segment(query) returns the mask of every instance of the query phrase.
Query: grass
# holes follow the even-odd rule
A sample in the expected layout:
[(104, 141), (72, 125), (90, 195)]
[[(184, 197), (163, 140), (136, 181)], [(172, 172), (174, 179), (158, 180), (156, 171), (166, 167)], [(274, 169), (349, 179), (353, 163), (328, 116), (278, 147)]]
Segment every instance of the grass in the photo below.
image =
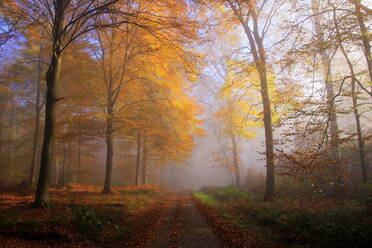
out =
[(252, 194), (248, 192), (238, 188), (234, 187), (209, 187), (203, 189), (203, 192), (194, 192), (194, 196), (199, 199), (203, 201), (204, 203), (214, 205), (234, 202), (238, 201), (257, 200), (261, 199), (261, 197)]
[(203, 202), (204, 203), (208, 205), (217, 205), (218, 203), (218, 201), (211, 196), (204, 193), (198, 192), (193, 192), (193, 196), (197, 198)]
[(208, 194), (212, 196), (216, 199), (221, 202), (229, 202), (241, 200), (250, 200), (257, 199), (258, 197), (254, 195), (235, 187), (223, 187), (219, 188), (211, 188), (208, 193)]

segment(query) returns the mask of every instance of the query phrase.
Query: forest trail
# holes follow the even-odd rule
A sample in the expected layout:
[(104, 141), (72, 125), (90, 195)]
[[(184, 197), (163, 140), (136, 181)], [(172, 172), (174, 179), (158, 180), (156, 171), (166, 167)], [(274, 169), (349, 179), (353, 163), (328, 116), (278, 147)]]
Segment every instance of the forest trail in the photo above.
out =
[(210, 228), (193, 202), (189, 192), (179, 191), (173, 199), (171, 210), (168, 214), (164, 223), (160, 228), (159, 233), (151, 248), (162, 248), (166, 247), (173, 248), (177, 247), (188, 248), (219, 248), (223, 246), (215, 234), (213, 234)]

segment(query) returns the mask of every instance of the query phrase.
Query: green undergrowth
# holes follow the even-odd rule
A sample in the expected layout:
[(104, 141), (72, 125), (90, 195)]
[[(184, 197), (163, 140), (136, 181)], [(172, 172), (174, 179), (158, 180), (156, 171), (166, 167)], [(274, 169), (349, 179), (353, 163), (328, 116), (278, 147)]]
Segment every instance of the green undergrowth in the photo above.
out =
[(283, 244), (287, 247), (322, 247), (326, 248), (356, 247), (360, 248), (365, 247), (369, 247), (372, 242), (372, 223), (370, 201), (369, 186), (364, 185), (358, 190), (365, 192), (356, 194), (357, 201), (349, 200), (351, 201), (336, 202), (323, 207), (319, 204), (312, 207), (300, 207), (296, 206), (295, 201), (285, 201), (280, 199), (273, 203), (269, 203), (263, 202), (260, 198), (242, 190), (230, 187), (202, 189), (203, 192), (194, 192), (194, 196), (206, 204), (214, 207), (218, 214), (241, 229), (254, 230), (261, 239)]
[(366, 209), (362, 208), (341, 206), (337, 206), (320, 211), (302, 210), (289, 210), (273, 207), (268, 207), (263, 203), (257, 204), (251, 204), (236, 206), (234, 209), (236, 216), (239, 216), (239, 224), (244, 228), (251, 228), (256, 225), (266, 235), (270, 234), (273, 239), (283, 241), (287, 246), (306, 247), (370, 247), (367, 245), (372, 243), (372, 224), (366, 218), (369, 214)]
[(100, 242), (108, 242), (117, 240), (119, 238), (123, 238), (127, 237), (131, 234), (131, 230), (129, 226), (125, 224), (125, 220), (126, 216), (121, 210), (109, 209), (103, 210), (88, 206), (72, 206), (70, 219), (71, 221), (82, 236), (89, 239)]
[(204, 193), (198, 192), (193, 192), (193, 196), (197, 198), (203, 202), (204, 203), (210, 205), (217, 205), (218, 203), (218, 201), (212, 196), (208, 195)]
[(246, 191), (239, 188), (229, 186), (227, 187), (204, 187), (199, 191), (201, 192), (195, 192), (202, 194), (207, 195), (211, 197), (221, 203), (225, 203), (237, 201), (252, 200), (260, 200), (261, 198), (260, 196), (252, 194)]

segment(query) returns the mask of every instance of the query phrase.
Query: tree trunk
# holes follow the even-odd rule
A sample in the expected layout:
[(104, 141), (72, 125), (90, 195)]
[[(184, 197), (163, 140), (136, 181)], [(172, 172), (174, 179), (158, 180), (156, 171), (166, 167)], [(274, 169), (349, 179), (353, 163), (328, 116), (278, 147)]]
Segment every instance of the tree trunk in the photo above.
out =
[[(253, 36), (256, 42), (258, 49), (255, 62), (259, 74), (261, 90), (261, 95), (263, 106), (263, 116), (265, 135), (266, 161), (266, 176), (265, 195), (264, 197), (265, 201), (270, 201), (274, 199), (275, 191), (275, 176), (274, 165), (275, 161), (274, 152), (274, 141), (273, 137), (272, 116), (267, 77), (266, 60), (265, 49), (262, 40), (259, 35), (258, 24), (257, 18), (253, 18), (254, 25)], [(252, 38), (249, 40), (253, 40)], [(250, 44), (253, 45), (253, 43)]]
[[(111, 183), (113, 162), (114, 150), (113, 140), (114, 126), (114, 108), (115, 100), (114, 85), (114, 81), (113, 62), (112, 62), (114, 54), (114, 43), (116, 33), (115, 30), (111, 29), (111, 39), (110, 43), (108, 59), (109, 59), (108, 64), (108, 77), (105, 76), (107, 91), (107, 106), (106, 129), (106, 144), (107, 148), (106, 161), (106, 167), (105, 180), (104, 187), (102, 193), (111, 193)], [(103, 72), (105, 69), (103, 66)]]
[(8, 147), (7, 166), (7, 174), (5, 178), (8, 179), (11, 177), (10, 172), (13, 161), (13, 136), (15, 124), (14, 121), (14, 117), (15, 117), (12, 112), (14, 111), (14, 97), (12, 97), (12, 99), (10, 101), (10, 111), (11, 113), (9, 121), (9, 136)]
[(57, 162), (59, 161), (56, 159), (57, 158), (53, 156), (51, 170), (51, 180), (50, 178), (51, 184), (50, 182), (51, 187), (55, 187), (56, 185), (56, 169), (58, 165)]
[(50, 170), (52, 165), (53, 151), (53, 145), (55, 137), (56, 108), (57, 100), (57, 90), (56, 86), (58, 82), (60, 73), (62, 50), (62, 45), (61, 43), (63, 39), (62, 34), (63, 29), (64, 13), (65, 9), (62, 1), (56, 1), (55, 8), (55, 17), (53, 23), (53, 48), (51, 60), (46, 76), (47, 92), (45, 106), (45, 122), (43, 146), (42, 147), (41, 162), (34, 206), (39, 207), (46, 207), (49, 203), (49, 195), (48, 190), (50, 178)]
[(77, 152), (78, 160), (77, 162), (78, 166), (78, 175), (77, 179), (78, 178), (77, 182), (80, 183), (81, 183), (81, 131), (79, 126), (78, 128), (78, 154)]
[(61, 186), (64, 187), (65, 185), (65, 175), (66, 159), (66, 143), (67, 142), (63, 141), (63, 160), (62, 165), (61, 180)]
[(72, 160), (72, 142), (70, 139), (69, 143), (69, 147), (68, 151), (69, 155), (68, 155), (69, 157), (68, 162), (69, 160), (68, 165), (68, 169), (66, 181), (67, 184), (71, 182), (71, 176)]
[(164, 167), (161, 167), (160, 170), (160, 184), (163, 185), (166, 183), (163, 181), (165, 181), (164, 178)]
[(136, 185), (140, 185), (140, 168), (141, 152), (141, 135), (139, 131), (137, 131), (137, 149), (136, 166), (136, 179), (135, 183)]
[(366, 60), (369, 73), (370, 80), (372, 81), (372, 63), (371, 50), (370, 39), (369, 37), (370, 33), (366, 27), (365, 24), (361, 10), (360, 5), (356, 3), (355, 4), (355, 14), (357, 18), (358, 22), (361, 32), (361, 37), (364, 49), (363, 50)]
[(38, 61), (37, 72), (37, 86), (36, 93), (35, 114), (35, 126), (33, 140), (32, 158), (31, 162), (29, 175), (28, 182), (28, 186), (31, 187), (33, 183), (34, 173), (36, 165), (38, 146), (39, 133), (40, 121), (41, 106), (40, 105), (40, 91), (42, 76), (42, 72), (43, 68), (41, 60), (42, 58), (42, 53), (44, 49), (44, 45), (42, 41), (41, 42), (39, 49)]
[(233, 162), (235, 178), (235, 186), (240, 187), (241, 187), (240, 176), (239, 160), (238, 153), (237, 142), (235, 138), (233, 137), (231, 137), (232, 144), (233, 158)]
[(360, 115), (358, 111), (358, 101), (357, 96), (355, 91), (356, 83), (354, 77), (352, 80), (352, 97), (354, 113), (356, 123), (358, 140), (358, 148), (361, 166), (362, 174), (362, 178), (364, 182), (368, 182), (368, 174), (367, 167), (365, 159), (364, 146), (364, 140), (362, 134), (361, 126), (360, 121)]
[(353, 108), (354, 117), (355, 117), (357, 131), (358, 141), (358, 148), (361, 166), (362, 173), (362, 177), (364, 182), (367, 182), (368, 178), (367, 167), (365, 159), (364, 148), (364, 143), (360, 121), (360, 115), (358, 109), (358, 100), (356, 92), (356, 84), (354, 68), (352, 63), (344, 47), (342, 42), (338, 24), (336, 17), (336, 9), (332, 4), (333, 10), (333, 17), (336, 29), (337, 39), (340, 49), (344, 56), (347, 62), (352, 78), (351, 84)]
[(319, 4), (320, 6), (319, 0), (312, 0), (311, 5), (312, 3), (312, 9), (314, 16), (313, 20), (314, 22), (314, 27), (315, 31), (318, 41), (321, 45), (320, 50), (321, 59), (325, 84), (327, 100), (327, 108), (329, 112), (330, 133), (331, 145), (331, 156), (332, 160), (339, 161), (338, 123), (337, 122), (336, 108), (334, 102), (334, 91), (332, 82), (331, 71), (330, 63), (331, 63), (329, 55), (323, 46), (324, 41), (321, 29), (321, 21), (319, 13)]
[[(127, 174), (126, 165), (125, 160), (129, 158), (129, 139), (128, 141), (125, 137), (124, 139), (123, 154), (123, 179), (125, 179)], [(127, 181), (125, 180), (123, 180), (123, 186), (126, 186), (127, 185)]]
[(50, 65), (46, 74), (47, 92), (45, 106), (45, 122), (44, 137), (42, 149), (40, 170), (39, 175), (35, 199), (34, 206), (39, 207), (46, 207), (49, 202), (49, 195), (48, 191), (50, 176), (50, 172), (52, 164), (53, 152), (53, 145), (55, 137), (56, 108), (57, 100), (57, 94), (56, 85), (59, 78), (60, 71), (61, 61), (60, 45), (56, 44), (56, 48), (53, 54)]
[(271, 106), (269, 98), (267, 80), (266, 72), (266, 68), (264, 65), (260, 70), (261, 91), (261, 95), (263, 104), (264, 120), (265, 137), (266, 153), (266, 159), (267, 163), (266, 174), (266, 179), (265, 200), (268, 201), (273, 200), (274, 196), (275, 177), (274, 170), (274, 145), (273, 136), (272, 123), (271, 110)]
[(253, 31), (239, 10), (229, 1), (230, 6), (239, 20), (248, 39), (255, 65), (259, 74), (261, 90), (261, 95), (263, 106), (263, 116), (265, 135), (266, 157), (266, 174), (265, 201), (273, 200), (275, 192), (275, 181), (274, 164), (275, 160), (274, 151), (273, 130), (272, 125), (271, 106), (268, 88), (265, 49), (263, 45), (263, 38), (260, 34), (258, 19), (257, 8), (252, 8), (250, 14), (253, 24)]
[(113, 148), (114, 150), (113, 143), (113, 109), (111, 104), (111, 100), (109, 100), (107, 108), (106, 130), (106, 144), (107, 148), (106, 157), (106, 167), (105, 180), (104, 187), (102, 193), (110, 193), (111, 191), (111, 179), (112, 175), (113, 159), (113, 152), (114, 154)]
[(142, 180), (143, 185), (147, 185), (147, 152), (148, 154), (146, 143), (147, 143), (147, 139), (145, 135), (143, 138), (143, 147), (142, 170)]
[[(2, 158), (2, 151), (3, 143), (2, 139), (3, 135), (2, 137), (3, 131), (3, 127), (2, 123), (3, 115), (2, 109), (0, 109), (1, 110), (0, 117), (0, 157), (1, 159)], [(2, 100), (0, 97), (0, 100), (1, 102)], [(0, 106), (1, 108), (2, 106), (0, 105)], [(0, 102), (0, 104), (2, 103)], [(0, 159), (0, 161), (2, 160)]]

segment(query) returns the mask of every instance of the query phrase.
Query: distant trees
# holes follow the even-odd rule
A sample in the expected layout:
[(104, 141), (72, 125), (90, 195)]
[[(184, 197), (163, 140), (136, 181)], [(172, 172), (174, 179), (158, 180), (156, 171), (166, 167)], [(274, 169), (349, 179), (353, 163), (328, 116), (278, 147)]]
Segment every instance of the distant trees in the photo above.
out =
[[(45, 97), (42, 90), (43, 86), (43, 76), (45, 72), (44, 70), (45, 66), (45, 50), (47, 46), (47, 42), (44, 35), (44, 31), (40, 32), (37, 28), (36, 30), (30, 30), (32, 35), (29, 39), (29, 45), (32, 47), (33, 44), (37, 43), (36, 54), (35, 53), (36, 71), (35, 80), (36, 86), (35, 101), (34, 106), (35, 104), (35, 120), (33, 140), (32, 153), (32, 157), (30, 166), (30, 170), (28, 179), (27, 181), (30, 188), (33, 183), (36, 166), (38, 157), (39, 145), (40, 123), (41, 115), (43, 107), (45, 100), (44, 102)], [(36, 38), (40, 41), (35, 42)]]
[[(167, 69), (171, 63), (176, 63), (180, 71), (194, 65), (186, 66), (180, 59), (188, 62), (187, 54), (183, 46), (188, 42), (190, 38), (195, 36), (197, 26), (191, 21), (187, 21), (186, 2), (160, 1), (156, 5), (150, 4), (144, 6), (131, 2), (121, 8), (122, 12), (124, 7), (128, 12), (143, 13), (146, 24), (142, 24), (141, 15), (134, 17), (135, 24), (126, 23), (115, 25), (118, 21), (116, 14), (100, 17), (99, 21), (113, 27), (95, 31), (94, 38), (98, 44), (98, 48), (94, 51), (101, 67), (102, 74), (106, 92), (105, 106), (106, 124), (106, 172), (103, 192), (108, 194), (111, 190), (111, 177), (114, 153), (114, 135), (122, 125), (120, 116), (125, 116), (130, 109), (138, 109), (136, 114), (130, 117), (136, 124), (132, 129), (136, 136), (137, 144), (136, 184), (140, 184), (140, 161), (142, 146), (142, 139), (146, 139), (146, 128), (140, 122), (146, 113), (146, 105), (155, 105), (154, 112), (165, 99), (145, 99), (141, 96), (131, 102), (127, 97), (128, 87), (136, 87), (145, 91), (146, 84), (153, 85), (167, 77), (172, 81), (180, 80), (176, 71), (173, 78), (163, 73), (171, 73)], [(157, 16), (149, 15), (153, 11), (157, 11)], [(183, 23), (178, 19), (183, 16)], [(145, 167), (146, 158), (142, 162)], [(139, 95), (139, 91), (133, 94)], [(154, 93), (148, 92), (152, 96)]]
[[(346, 182), (349, 169), (344, 158), (340, 158), (340, 152), (348, 143), (356, 141), (361, 166), (362, 178), (366, 179), (366, 165), (363, 145), (368, 135), (363, 132), (363, 116), (370, 110), (366, 96), (370, 96), (368, 60), (369, 42), (365, 22), (371, 11), (359, 1), (299, 1), (201, 1), (215, 11), (211, 20), (213, 24), (218, 19), (219, 26), (225, 26), (224, 30), (217, 30), (217, 36), (230, 47), (224, 47), (223, 51), (229, 50), (229, 56), (239, 61), (240, 69), (234, 70), (246, 77), (238, 90), (232, 91), (232, 96), (250, 88), (249, 77), (256, 73), (261, 80), (255, 84), (260, 86), (263, 110), (263, 116), (266, 138), (266, 199), (271, 200), (274, 195), (274, 152), (276, 155), (278, 169), (282, 175), (283, 170), (299, 178), (320, 176), (322, 172), (330, 176), (324, 177), (334, 185), (340, 185)], [(337, 118), (344, 120), (348, 114), (354, 115), (356, 131), (352, 131), (342, 123), (340, 128)], [(268, 83), (269, 73), (276, 74), (277, 87)], [(278, 126), (278, 134), (283, 134), (281, 139), (273, 140), (273, 127)], [(356, 57), (360, 55), (366, 57), (366, 63), (357, 63)], [(246, 35), (247, 43), (240, 36), (235, 34), (235, 29)], [(220, 119), (226, 120), (233, 111), (229, 109)], [(346, 74), (343, 65), (349, 68)], [(278, 145), (274, 151), (274, 143)], [(349, 97), (350, 101), (345, 101)]]
[[(357, 1), (319, 1), (295, 1), (292, 5), (297, 12), (291, 23), (292, 39), (294, 45), (297, 49), (288, 50), (286, 62), (293, 71), (301, 67), (309, 79), (311, 74), (315, 77), (308, 84), (302, 83), (304, 95), (301, 99), (299, 107), (294, 109), (290, 114), (290, 119), (292, 130), (286, 132), (287, 137), (295, 137), (295, 148), (290, 152), (285, 152), (284, 161), (280, 155), (280, 167), (284, 168), (285, 173), (301, 180), (308, 179), (324, 183), (332, 188), (339, 187), (346, 184), (355, 172), (351, 165), (360, 164), (361, 179), (366, 182), (368, 165), (365, 160), (365, 150), (364, 145), (368, 136), (368, 121), (364, 120), (370, 110), (368, 99), (370, 97), (368, 59), (363, 63), (361, 59), (367, 50), (364, 45), (360, 17), (365, 18), (368, 14), (368, 8), (357, 14), (354, 6), (351, 2)], [(357, 148), (356, 152), (359, 156), (359, 161), (346, 158), (339, 152), (354, 147), (354, 141)], [(303, 26), (309, 24), (311, 19), (314, 32), (310, 32)], [(353, 117), (355, 125), (347, 124), (343, 120)], [(321, 68), (322, 82), (326, 85), (319, 84), (318, 68)], [(312, 12), (307, 11), (310, 3), (312, 7)], [(320, 62), (315, 58), (320, 54)], [(323, 174), (323, 179), (318, 175)], [(342, 120), (338, 124), (337, 119)]]
[(244, 62), (228, 59), (223, 67), (227, 70), (223, 73), (225, 76), (225, 81), (220, 91), (219, 96), (223, 101), (220, 107), (216, 110), (215, 117), (230, 142), (231, 160), (232, 171), (235, 175), (235, 184), (239, 187), (241, 186), (240, 165), (241, 161), (240, 160), (239, 152), (241, 144), (245, 139), (250, 139), (255, 137), (255, 129), (260, 126), (259, 118), (260, 112), (255, 105), (257, 101), (257, 96), (254, 85), (257, 80), (254, 76), (250, 77), (241, 72), (247, 70), (247, 66)]

